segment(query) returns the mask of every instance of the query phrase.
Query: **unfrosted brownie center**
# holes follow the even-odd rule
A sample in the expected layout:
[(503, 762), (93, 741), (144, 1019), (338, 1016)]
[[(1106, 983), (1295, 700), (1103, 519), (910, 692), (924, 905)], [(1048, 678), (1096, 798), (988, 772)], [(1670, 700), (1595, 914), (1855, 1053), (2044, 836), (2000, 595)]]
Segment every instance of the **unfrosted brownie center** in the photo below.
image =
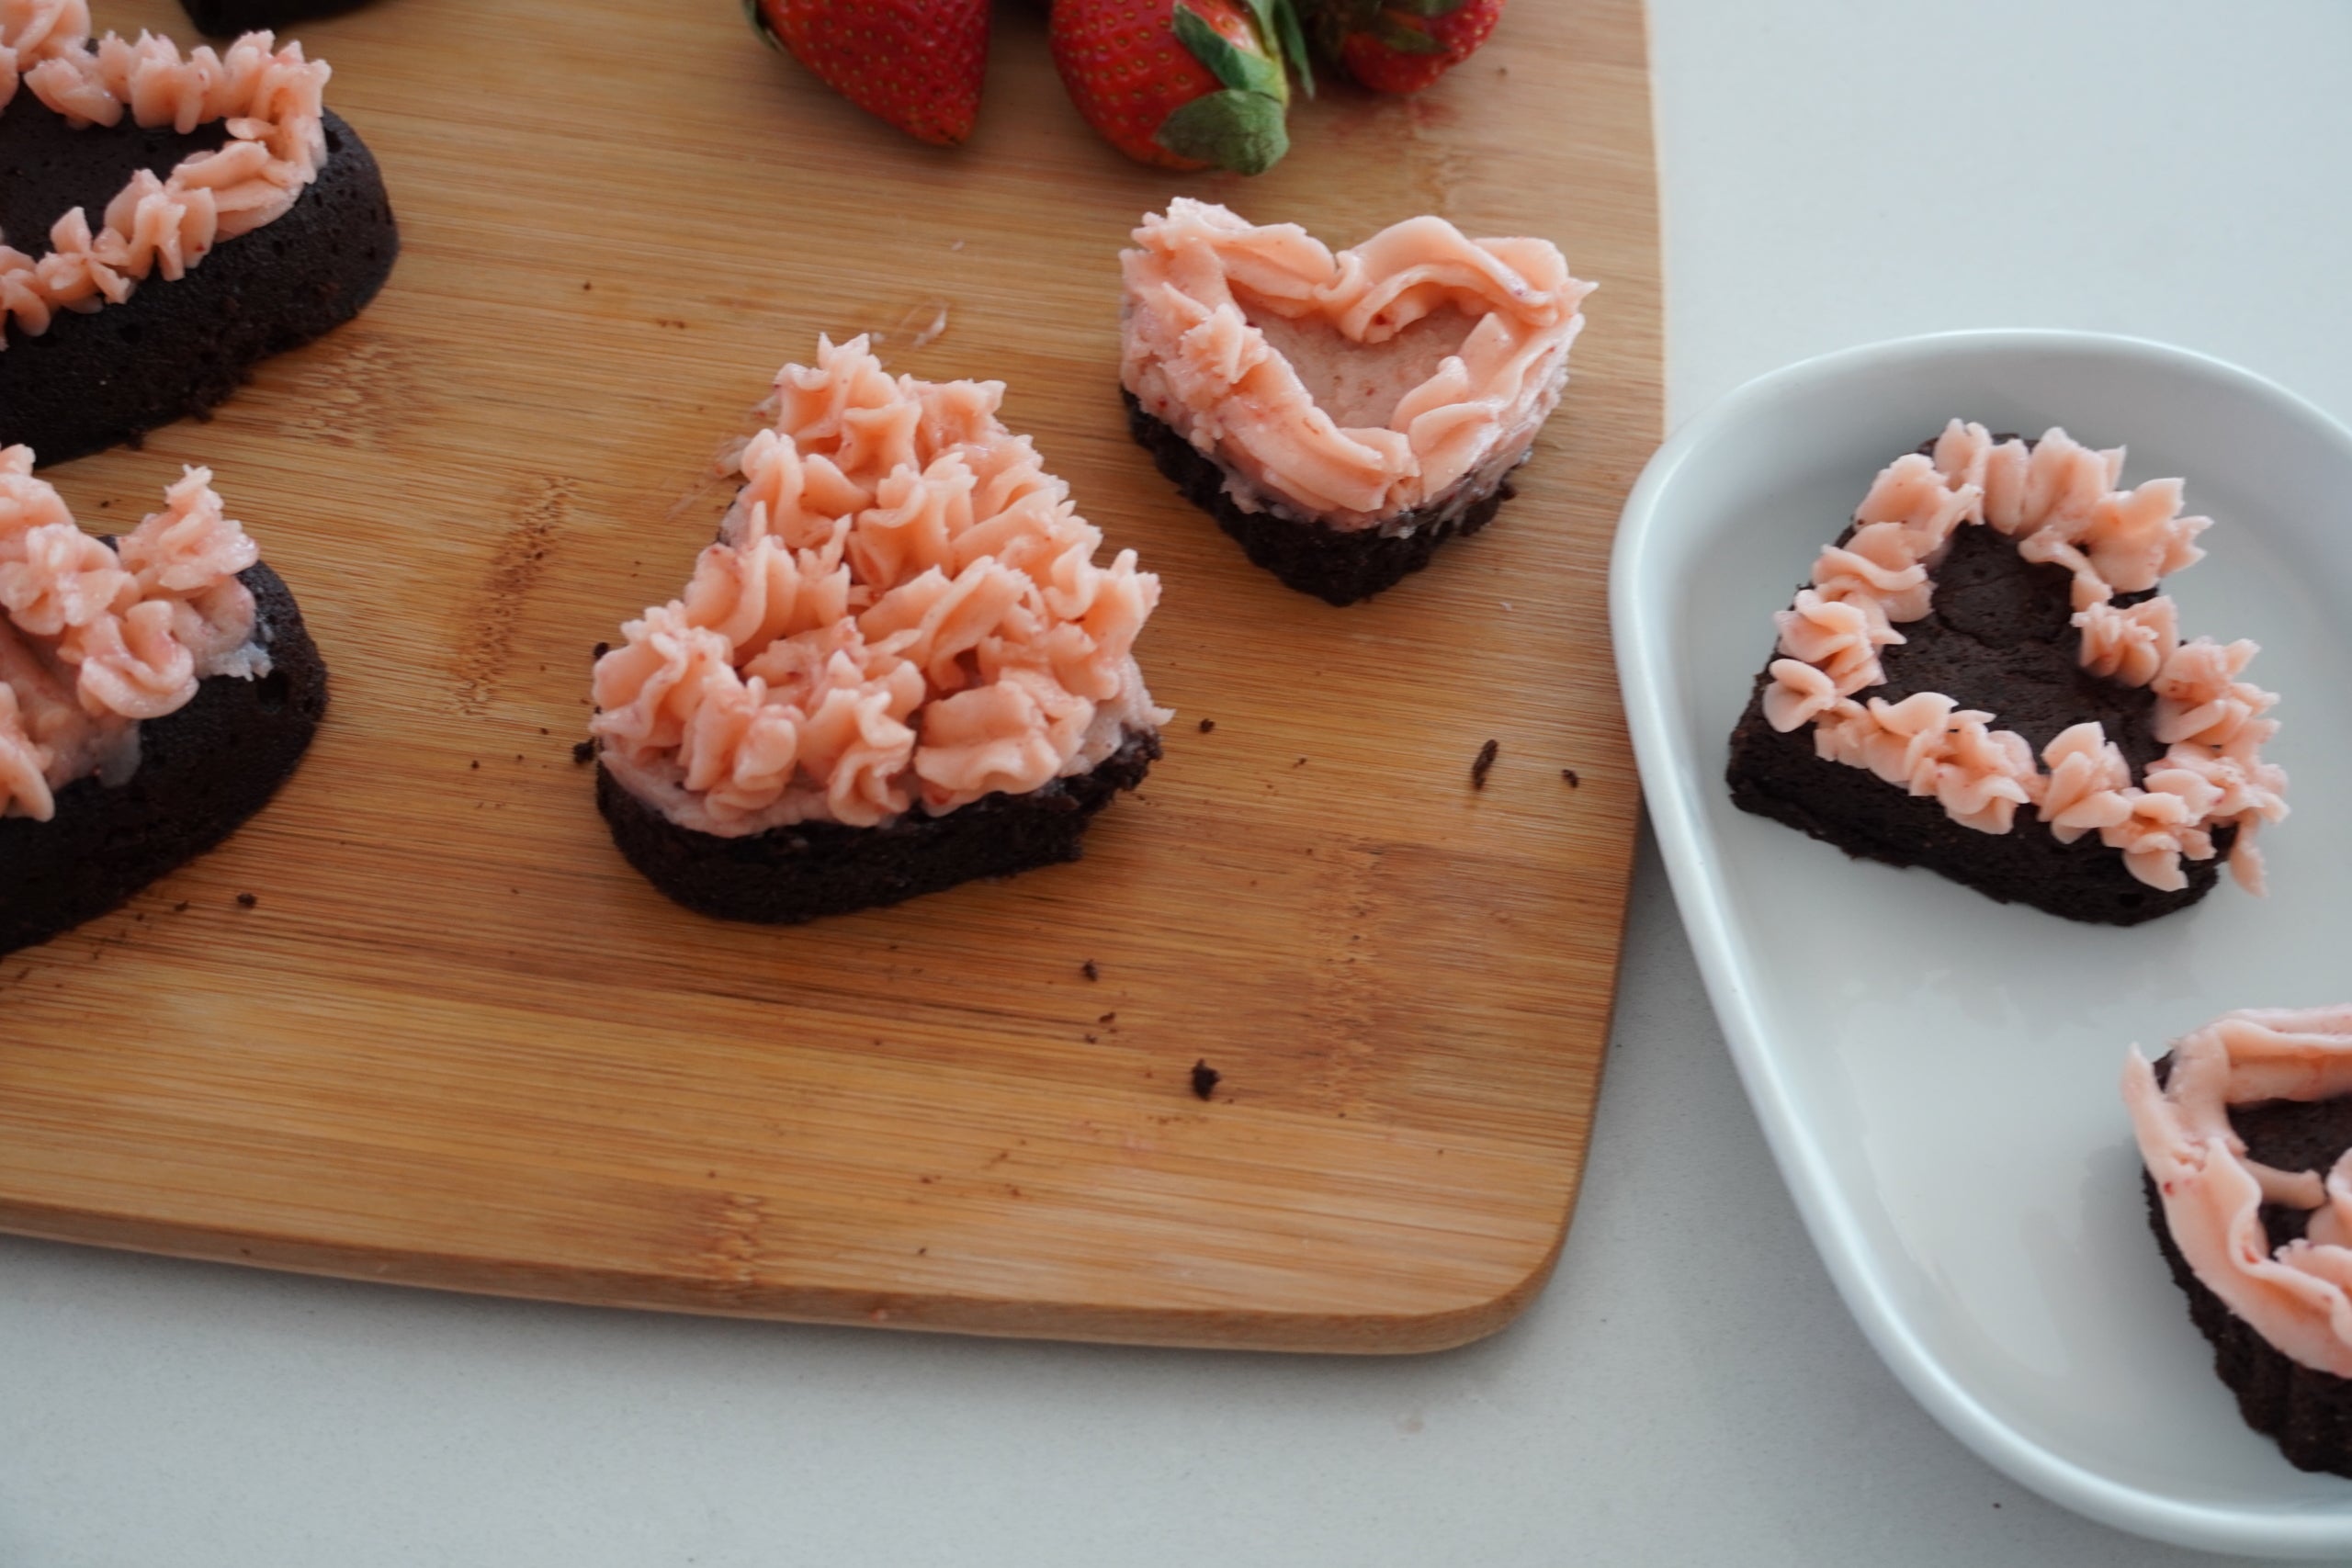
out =
[(1234, 295), (1247, 320), (1293, 367), (1317, 405), (1341, 428), (1385, 428), (1400, 399), (1435, 375), (1445, 359), (1457, 352), (1476, 324), (1476, 319), (1451, 306), (1430, 313), (1380, 344), (1358, 344), (1320, 317), (1285, 318), (1237, 288)]
[(28, 90), (20, 90), (0, 111), (0, 242), (36, 258), (51, 252), (50, 231), (57, 220), (78, 205), (95, 230), (103, 222), (107, 207), (141, 169), (166, 177), (187, 156), (220, 149), (231, 137), (225, 122), (215, 120), (184, 135), (166, 126), (152, 129), (137, 126), (128, 115), (117, 126), (76, 129)]
[[(2153, 733), (2154, 691), (2095, 675), (2082, 667), (2069, 596), (2073, 575), (2064, 567), (2025, 560), (2013, 541), (1984, 526), (1962, 526), (1954, 532), (1949, 555), (1934, 570), (1935, 591), (1928, 617), (1899, 626), (1906, 641), (1882, 650), (1886, 683), (1870, 693), (1893, 704), (1917, 692), (1944, 692), (1966, 707), (1993, 712), (2000, 725), (2024, 736), (2037, 752), (2073, 725), (2096, 719), (2139, 776), (2166, 751)], [(2148, 594), (2118, 595), (2117, 604), (2137, 603)]]

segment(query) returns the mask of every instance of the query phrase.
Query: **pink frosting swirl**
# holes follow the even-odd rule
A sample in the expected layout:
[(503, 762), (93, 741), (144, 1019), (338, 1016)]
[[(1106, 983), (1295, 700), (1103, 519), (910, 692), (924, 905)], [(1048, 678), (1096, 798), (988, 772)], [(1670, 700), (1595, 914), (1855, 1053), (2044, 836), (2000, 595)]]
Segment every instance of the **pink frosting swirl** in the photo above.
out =
[(232, 140), (218, 150), (189, 155), (164, 179), (143, 169), (110, 201), (96, 231), (79, 207), (61, 217), (51, 230), (51, 252), (39, 259), (0, 243), (0, 350), (5, 350), (8, 327), (35, 337), (46, 332), (58, 309), (85, 310), (122, 302), (149, 276), (177, 280), (218, 243), (260, 228), (290, 209), (325, 159), (322, 93), (331, 70), (324, 62), (305, 60), (299, 41), (277, 50), (270, 33), (248, 34), (221, 53), (202, 45), (184, 56), (170, 40), (144, 33), (133, 43), (111, 33), (86, 48), (89, 18), (83, 0), (0, 0), (0, 108), (23, 86), (74, 125), (116, 125), (128, 114), (136, 125), (189, 132), (200, 125), (225, 119)]
[(2162, 595), (2121, 610), (2104, 601), (2076, 613), (2072, 621), (2081, 633), (2081, 664), (2092, 673), (2139, 688), (2152, 682), (2179, 645), (2177, 608), (2169, 598)]
[(254, 547), (209, 488), (209, 470), (191, 468), (166, 493), (166, 503), (113, 547), (77, 527), (54, 489), (32, 475), (32, 451), (19, 446), (0, 450), (0, 814), (51, 818), (56, 788), (90, 773), (118, 784), (137, 767), (138, 722), (175, 712), (194, 695), (200, 679), (213, 675), (257, 676), (269, 669), (266, 654), (254, 643), (255, 606), (236, 574), (258, 558)]
[[(1984, 426), (1953, 419), (1927, 455), (1906, 454), (1879, 472), (1856, 513), (1854, 533), (1816, 558), (1812, 584), (1774, 617), (1781, 634), (1760, 699), (1767, 721), (1782, 733), (1811, 721), (1821, 758), (1872, 770), (1917, 795), (1935, 794), (1956, 821), (1989, 831), (2008, 831), (2016, 805), (2029, 803), (2063, 843), (2097, 829), (2137, 879), (2165, 891), (2187, 886), (2181, 861), (2211, 859), (2215, 829), (2234, 826), (2230, 867), (2242, 886), (2259, 893), (2264, 874), (2255, 830), (2286, 816), (2284, 771), (2261, 761), (2259, 748), (2278, 728), (2265, 715), (2277, 698), (2238, 678), (2256, 650), (2254, 643), (2179, 642), (2176, 605), (2162, 595), (2120, 609), (2114, 595), (2141, 592), (2203, 555), (2194, 542), (2211, 520), (2181, 515), (2183, 486), (2175, 479), (2119, 490), (2124, 450), (2092, 451), (2053, 427), (2035, 444), (1994, 440)], [(1925, 617), (1932, 604), (1931, 571), (1959, 525), (1986, 525), (2013, 538), (2023, 558), (2069, 569), (2082, 664), (2095, 674), (2156, 690), (2154, 733), (2172, 750), (2139, 785), (2098, 724), (2074, 726), (2043, 750), (2041, 773), (2022, 736), (1986, 728), (1992, 715), (1955, 714), (1952, 699), (1921, 693), (1898, 705), (1851, 699), (1885, 680), (1878, 649), (1904, 641), (1891, 626)]]
[[(1121, 257), (1125, 285), (1122, 381), (1144, 407), (1229, 469), (1236, 502), (1250, 510), (1280, 510), (1344, 529), (1377, 526), (1396, 514), (1440, 502), (1465, 481), (1518, 462), (1561, 394), (1569, 348), (1584, 322), (1578, 306), (1594, 286), (1573, 277), (1556, 247), (1535, 238), (1470, 240), (1444, 220), (1423, 216), (1395, 224), (1352, 250), (1334, 254), (1296, 225), (1254, 226), (1220, 206), (1181, 197), (1142, 221)], [(1341, 423), (1310, 391), (1297, 364), (1268, 336), (1278, 325), (1286, 341), (1320, 329), (1349, 345), (1386, 344), (1449, 310), (1471, 322), (1460, 344), (1417, 369), (1385, 412)]]
[[(2352, 1157), (2339, 1160), (2326, 1171), (2279, 1172), (2253, 1161), (2229, 1120), (2229, 1107), (2276, 1100), (2312, 1102), (2352, 1093), (2352, 1006), (2304, 1010), (2260, 1009), (2229, 1012), (2174, 1043), (2167, 1080), (2160, 1089), (2153, 1067), (2134, 1047), (2127, 1057), (2120, 1085), (2143, 1161), (2155, 1184), (2169, 1234), (2196, 1277), (2267, 1342), (2297, 1363), (2338, 1376), (2352, 1376)], [(2303, 1237), (2272, 1249), (2258, 1212), (2266, 1201), (2313, 1211)]]
[(1851, 602), (1832, 602), (1810, 589), (1800, 591), (1791, 609), (1776, 613), (1780, 652), (1826, 671), (1841, 697), (1885, 680), (1878, 656), (1879, 648), (1904, 643), (1905, 639), (1894, 630), (1875, 601), (1861, 596)]
[(1132, 656), (1135, 639), (1159, 600), (1159, 582), (1123, 550), (1107, 568), (1093, 561), (1102, 541), (1029, 443), (999, 422), (1000, 382), (929, 383), (886, 374), (862, 337), (839, 346), (821, 339), (814, 366), (786, 366), (776, 379), (775, 427), (757, 433), (734, 463), (743, 481), (717, 541), (703, 551), (683, 596), (624, 626), (624, 641), (599, 660), (594, 679), (600, 756), (620, 784), (685, 828), (735, 837), (808, 819), (873, 827), (916, 808), (941, 814), (999, 791), (1022, 794), (1096, 765), (1133, 731), (1156, 728), (1168, 716), (1152, 705)]

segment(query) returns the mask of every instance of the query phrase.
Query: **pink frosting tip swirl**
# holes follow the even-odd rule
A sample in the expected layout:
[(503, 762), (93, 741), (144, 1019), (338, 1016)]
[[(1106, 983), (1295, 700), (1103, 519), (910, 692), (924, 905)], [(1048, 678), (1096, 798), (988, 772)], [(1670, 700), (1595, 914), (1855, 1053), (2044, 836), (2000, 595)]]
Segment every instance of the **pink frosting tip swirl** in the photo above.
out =
[(684, 595), (630, 623), (594, 672), (600, 756), (617, 782), (684, 828), (739, 837), (808, 819), (876, 826), (913, 809), (943, 814), (997, 792), (1022, 794), (1100, 764), (1128, 735), (1163, 724), (1133, 659), (1134, 641), (1159, 600), (1159, 584), (1128, 550), (1100, 566), (1101, 532), (1084, 520), (1029, 443), (999, 421), (1000, 382), (929, 383), (887, 374), (861, 337), (838, 346), (821, 338), (814, 366), (786, 366), (776, 379), (775, 427), (758, 432), (733, 463), (743, 480), (716, 542), (703, 551)]
[[(2155, 1185), (2167, 1230), (2195, 1276), (2267, 1342), (2297, 1363), (2338, 1376), (2352, 1376), (2352, 1155), (2322, 1171), (2277, 1171), (2254, 1161), (2229, 1120), (2230, 1107), (2277, 1100), (2312, 1102), (2352, 1093), (2352, 1006), (2304, 1010), (2255, 1009), (2228, 1013), (2175, 1043), (2165, 1084), (2135, 1047), (2127, 1055), (2120, 1086), (2143, 1161)], [(2272, 1248), (2259, 1213), (2266, 1201), (2312, 1211), (2303, 1238)]]
[(270, 665), (254, 638), (256, 606), (237, 575), (258, 557), (238, 523), (226, 517), (206, 468), (190, 468), (166, 491), (165, 503), (113, 547), (78, 528), (54, 488), (34, 477), (28, 447), (0, 448), (0, 815), (51, 819), (56, 790), (84, 775), (119, 784), (137, 767), (138, 722), (175, 712), (194, 696), (200, 680), (213, 675), (258, 676)]
[(1181, 197), (1141, 221), (1121, 260), (1125, 285), (1122, 381), (1143, 407), (1224, 466), (1236, 504), (1354, 529), (1375, 527), (1470, 490), (1486, 491), (1523, 457), (1559, 398), (1590, 284), (1573, 277), (1555, 246), (1533, 238), (1470, 240), (1444, 220), (1423, 216), (1395, 224), (1351, 250), (1333, 253), (1295, 224), (1254, 226), (1223, 207)]
[(322, 96), (330, 67), (305, 58), (299, 41), (278, 49), (268, 32), (248, 34), (221, 52), (202, 45), (184, 56), (170, 40), (142, 32), (134, 42), (111, 33), (89, 46), (87, 6), (79, 0), (0, 0), (0, 108), (23, 86), (75, 126), (134, 124), (187, 133), (208, 122), (225, 121), (232, 140), (220, 149), (188, 155), (164, 178), (141, 169), (107, 205), (96, 231), (80, 207), (68, 211), (51, 227), (50, 253), (38, 259), (0, 243), (0, 351), (10, 329), (36, 337), (47, 332), (58, 310), (84, 311), (122, 302), (150, 276), (176, 281), (216, 244), (270, 223), (292, 208), (325, 160)]
[[(1765, 719), (1781, 733), (1813, 722), (1817, 753), (1940, 799), (1954, 820), (1991, 832), (2008, 831), (2016, 806), (2030, 803), (2062, 843), (2096, 830), (2138, 880), (2165, 891), (2187, 886), (2181, 861), (2211, 859), (2215, 830), (2233, 826), (2231, 871), (2249, 892), (2263, 888), (2256, 828), (2286, 816), (2284, 771), (2261, 760), (2258, 748), (2278, 728), (2266, 715), (2277, 697), (2239, 678), (2256, 649), (2252, 642), (2179, 641), (2176, 605), (2161, 595), (2119, 608), (2116, 594), (2143, 592), (2203, 555), (2194, 542), (2211, 520), (2181, 515), (2182, 483), (2164, 479), (2120, 491), (2123, 449), (2087, 449), (2054, 427), (2035, 443), (1995, 440), (1984, 426), (1952, 419), (1927, 455), (1906, 454), (1880, 470), (1857, 511), (1852, 534), (1817, 557), (1811, 584), (1774, 617), (1781, 633), (1761, 698)], [(1892, 626), (1924, 618), (1932, 608), (1932, 572), (1958, 526), (1985, 525), (2014, 539), (2023, 558), (2069, 570), (2081, 664), (2094, 674), (2156, 691), (2154, 734), (2172, 750), (2139, 784), (2097, 723), (2072, 727), (2043, 750), (2041, 772), (2021, 735), (1987, 728), (1992, 715), (1956, 713), (1952, 699), (1919, 693), (1898, 705), (1852, 699), (1886, 680), (1878, 649), (1905, 641)]]

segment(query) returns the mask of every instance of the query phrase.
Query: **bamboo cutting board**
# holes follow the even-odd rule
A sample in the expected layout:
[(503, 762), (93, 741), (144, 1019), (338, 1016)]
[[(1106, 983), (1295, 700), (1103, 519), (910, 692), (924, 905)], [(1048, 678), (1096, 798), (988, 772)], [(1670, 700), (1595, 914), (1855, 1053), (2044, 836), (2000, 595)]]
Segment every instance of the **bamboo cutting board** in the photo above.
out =
[[(202, 462), (300, 598), (336, 682), (329, 726), (279, 801), (225, 847), (80, 931), (0, 963), (0, 1227), (39, 1235), (430, 1286), (621, 1305), (1016, 1335), (1316, 1350), (1430, 1350), (1500, 1327), (1547, 1277), (1572, 1210), (1604, 1048), (1637, 796), (1605, 634), (1606, 554), (1617, 507), (1660, 431), (1660, 325), (1645, 42), (1639, 0), (1516, 5), (1487, 51), (1420, 100), (1334, 92), (1295, 113), (1290, 160), (1257, 181), (1144, 171), (1101, 145), (1065, 102), (1033, 6), (1001, 4), (979, 134), (961, 152), (926, 150), (867, 118), (756, 42), (729, 0), (387, 0), (300, 36), (337, 68), (329, 97), (380, 157), (408, 247), (381, 300), (330, 340), (273, 363), (218, 416), (51, 473), (86, 525), (146, 510), (181, 462)], [(1157, 696), (1180, 712), (1150, 782), (1096, 821), (1084, 862), (794, 931), (726, 926), (670, 907), (617, 859), (579, 765), (591, 646), (681, 587), (726, 498), (709, 470), (782, 362), (854, 331), (875, 331), (894, 370), (1005, 379), (1007, 422), (1032, 434), (1091, 518), (1164, 578), (1165, 601), (1138, 649)], [(1338, 611), (1281, 588), (1170, 491), (1125, 436), (1116, 387), (1116, 250), (1140, 213), (1190, 193), (1350, 244), (1387, 221), (1434, 209), (1476, 233), (1542, 233), (1600, 283), (1566, 400), (1498, 525), (1371, 604)], [(96, 0), (99, 28), (189, 31), (163, 0)], [(1500, 755), (1482, 792), (1469, 766), (1490, 737)], [(1191, 1090), (1196, 1060), (1224, 1075), (1209, 1101)]]

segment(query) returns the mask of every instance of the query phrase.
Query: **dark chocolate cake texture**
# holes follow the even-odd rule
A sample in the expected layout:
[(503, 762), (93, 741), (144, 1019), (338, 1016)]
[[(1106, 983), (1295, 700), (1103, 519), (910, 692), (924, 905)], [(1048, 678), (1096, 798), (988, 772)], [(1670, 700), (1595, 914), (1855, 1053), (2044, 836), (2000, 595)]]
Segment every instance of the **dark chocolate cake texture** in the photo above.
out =
[(2255, 829), (2285, 817), (2285, 773), (2259, 754), (2278, 725), (2266, 715), (2277, 698), (2240, 679), (2256, 645), (2179, 639), (2174, 602), (2155, 592), (2161, 577), (2202, 557), (2193, 541), (2210, 520), (2180, 514), (2181, 483), (2165, 479), (2118, 490), (2123, 452), (2086, 449), (2058, 429), (2028, 442), (1953, 420), (1942, 435), (1881, 471), (1849, 527), (1816, 559), (1811, 581), (1776, 618), (1781, 635), (1731, 739), (1727, 779), (1736, 803), (1862, 857), (1929, 869), (1992, 897), (2078, 920), (2130, 926), (2185, 908), (2211, 889), (2223, 859), (2249, 891), (2261, 889)]
[(0, 450), (0, 953), (42, 942), (116, 907), (149, 883), (221, 841), (264, 806), (300, 761), (327, 705), (326, 672), (291, 594), (235, 523), (225, 518), (204, 469), (193, 469), (167, 492), (167, 506), (119, 542), (83, 534), (51, 488), (31, 475), (31, 454), (20, 447)]
[(2336, 1188), (2340, 1164), (2352, 1150), (2352, 1006), (2306, 1010), (2245, 1010), (2225, 1015), (2176, 1043), (2171, 1054), (2152, 1065), (2132, 1052), (2122, 1086), (2141, 1154), (2149, 1221), (2195, 1325), (2212, 1345), (2215, 1372), (2233, 1392), (2246, 1425), (2272, 1438), (2296, 1467), (2352, 1477), (2352, 1187)]
[(650, 610), (596, 660), (597, 803), (625, 859), (676, 903), (720, 918), (794, 924), (1080, 857), (1082, 830), (1120, 791), (1136, 788), (1160, 752), (1160, 724), (1131, 649), (1159, 593), (1129, 550), (1098, 566), (1100, 539), (1028, 442), (997, 420), (1001, 383), (929, 383), (885, 375), (861, 338), (839, 346), (820, 340), (815, 366), (787, 366), (777, 378), (776, 418), (741, 455), (741, 491), (681, 598)]
[(252, 30), (280, 28), (298, 22), (327, 18), (356, 9), (369, 0), (182, 0), (184, 9), (201, 32), (213, 37), (231, 37)]
[(1557, 247), (1536, 238), (1471, 240), (1441, 218), (1408, 219), (1336, 255), (1295, 225), (1254, 226), (1222, 207), (1181, 197), (1134, 231), (1136, 248), (1124, 252), (1123, 379), (1131, 434), (1180, 491), (1284, 584), (1340, 606), (1364, 599), (1425, 567), (1443, 541), (1480, 531), (1513, 492), (1510, 479), (1561, 396), (1589, 284), (1572, 276)]
[(96, 451), (224, 400), (261, 359), (311, 341), (356, 315), (382, 287), (399, 251), (398, 232), (375, 161), (356, 133), (320, 102), (327, 67), (260, 34), (184, 55), (167, 39), (87, 39), (87, 11), (74, 0), (61, 13), (0, 4), (0, 44), (17, 51), (18, 71), (0, 94), (0, 445), (29, 445), (50, 464)]

